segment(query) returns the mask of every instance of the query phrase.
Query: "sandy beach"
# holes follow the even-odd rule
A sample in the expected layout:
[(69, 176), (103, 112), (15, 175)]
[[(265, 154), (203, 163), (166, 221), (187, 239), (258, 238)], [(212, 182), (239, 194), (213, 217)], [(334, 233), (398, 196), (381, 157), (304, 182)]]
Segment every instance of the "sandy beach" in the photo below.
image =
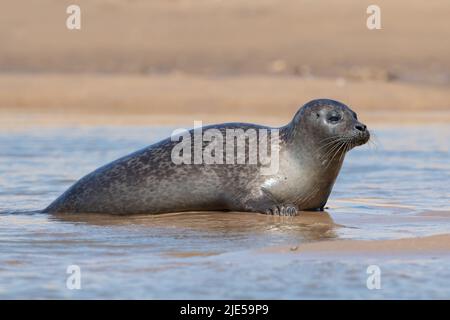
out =
[(397, 123), (447, 123), (450, 118), (450, 90), (446, 87), (406, 83), (373, 81), (365, 82), (350, 81), (340, 85), (338, 80), (328, 78), (310, 79), (261, 75), (257, 76), (246, 75), (221, 77), (175, 74), (149, 76), (137, 75), (117, 75), (113, 76), (93, 74), (71, 75), (49, 74), (28, 74), (11, 75), (0, 75), (0, 111), (2, 127), (29, 126), (40, 124), (48, 126), (113, 124), (132, 125), (192, 125), (194, 120), (201, 120), (205, 123), (236, 122), (253, 122), (271, 125), (281, 125), (289, 122), (301, 105), (315, 98), (324, 96), (346, 102), (356, 110), (361, 118), (370, 124)]
[(447, 0), (434, 0), (426, 4), (419, 0), (376, 1), (382, 12), (382, 29), (373, 31), (366, 27), (368, 0), (344, 0), (339, 2), (300, 0), (179, 0), (167, 1), (81, 0), (77, 2), (82, 11), (81, 30), (72, 32), (65, 27), (66, 9), (70, 1), (43, 0), (27, 2), (27, 11), (23, 6), (24, 1), (7, 2), (1, 6), (5, 17), (1, 20), (0, 37), (3, 46), (0, 55), (0, 69), (5, 72), (124, 73), (154, 74), (178, 71), (199, 74), (262, 74), (294, 75), (304, 77), (344, 76), (362, 80), (406, 80), (448, 85), (448, 71), (450, 67), (450, 50), (447, 41), (449, 35), (448, 4)]
[(367, 1), (346, 0), (338, 5), (322, 1), (243, 1), (190, 0), (162, 1), (80, 1), (83, 14), (81, 31), (70, 31), (64, 25), (66, 1), (45, 0), (27, 3), (28, 10), (23, 11), (19, 1), (4, 4), (2, 10), (8, 13), (0, 27), (0, 114), (3, 127), (39, 124), (45, 125), (148, 124), (191, 124), (195, 119), (207, 122), (247, 121), (273, 125), (285, 124), (302, 104), (319, 96), (343, 101), (351, 106), (368, 122), (420, 123), (447, 122), (450, 116), (450, 48), (447, 44), (450, 27), (446, 14), (447, 1), (437, 0), (425, 5), (420, 1), (378, 1), (384, 13), (382, 30), (369, 31), (366, 26)]

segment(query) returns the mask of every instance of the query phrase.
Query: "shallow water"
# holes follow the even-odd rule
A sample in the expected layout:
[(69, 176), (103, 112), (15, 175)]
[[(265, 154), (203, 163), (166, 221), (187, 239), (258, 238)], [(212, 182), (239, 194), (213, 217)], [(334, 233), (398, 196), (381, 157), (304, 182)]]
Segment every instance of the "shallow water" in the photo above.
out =
[[(235, 213), (192, 213), (146, 216), (117, 217), (106, 215), (49, 215), (31, 213), (43, 208), (80, 177), (101, 165), (158, 140), (170, 134), (172, 128), (112, 127), (82, 128), (39, 128), (0, 133), (0, 298), (299, 298), (450, 298), (450, 255), (432, 252), (416, 256), (339, 256), (307, 258), (295, 253), (264, 253), (259, 249), (271, 246), (295, 246), (300, 243), (342, 239), (392, 239), (450, 233), (450, 128), (446, 126), (413, 126), (399, 128), (383, 127), (375, 130), (375, 146), (357, 148), (349, 153), (324, 213), (305, 213), (297, 217), (271, 217), (257, 214)], [(382, 271), (382, 290), (368, 290), (366, 286), (366, 267), (372, 264), (379, 265)], [(81, 269), (81, 290), (69, 290), (66, 286), (68, 265), (78, 265)]]

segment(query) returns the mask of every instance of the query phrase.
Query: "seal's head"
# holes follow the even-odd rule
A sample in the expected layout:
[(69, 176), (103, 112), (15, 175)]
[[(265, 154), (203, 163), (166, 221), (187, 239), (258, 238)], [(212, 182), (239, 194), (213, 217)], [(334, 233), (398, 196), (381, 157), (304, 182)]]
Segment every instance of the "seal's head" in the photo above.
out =
[(356, 113), (347, 106), (337, 101), (328, 99), (317, 99), (306, 103), (298, 112), (294, 118), (294, 124), (304, 132), (307, 131), (310, 139), (315, 141), (320, 146), (324, 146), (338, 143), (345, 145), (346, 152), (356, 146), (365, 144), (370, 139), (370, 134), (365, 125), (358, 121)]

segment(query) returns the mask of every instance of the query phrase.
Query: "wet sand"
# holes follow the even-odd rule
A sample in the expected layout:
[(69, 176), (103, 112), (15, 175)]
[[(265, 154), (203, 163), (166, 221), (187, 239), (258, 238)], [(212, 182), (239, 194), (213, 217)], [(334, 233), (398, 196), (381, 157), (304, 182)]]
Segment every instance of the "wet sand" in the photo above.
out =
[[(287, 247), (267, 248), (263, 252), (281, 253), (294, 252), (300, 254), (319, 254), (328, 256), (333, 254), (333, 257), (344, 255), (386, 256), (397, 255), (423, 255), (425, 256), (445, 254), (450, 254), (450, 234), (443, 234), (434, 236), (388, 240), (373, 240), (369, 241), (359, 240), (347, 240), (325, 241), (310, 243), (306, 243)], [(448, 212), (446, 214), (450, 215)]]
[[(234, 232), (256, 234), (266, 232), (271, 229), (275, 229), (289, 233), (293, 230), (300, 230), (307, 235), (308, 242), (279, 247), (267, 247), (259, 251), (269, 253), (282, 253), (293, 252), (301, 254), (313, 254), (338, 256), (342, 255), (389, 256), (393, 254), (412, 255), (431, 255), (443, 253), (450, 253), (450, 234), (444, 234), (422, 237), (385, 240), (337, 240), (336, 229), (349, 227), (357, 222), (355, 217), (347, 218), (341, 215), (336, 218), (346, 225), (337, 223), (328, 212), (312, 212), (304, 211), (295, 217), (277, 217), (251, 213), (239, 212), (195, 212), (175, 213), (156, 215), (141, 215), (123, 216), (92, 214), (59, 214), (50, 218), (59, 221), (104, 226), (120, 226), (133, 225), (149, 227), (165, 227), (194, 230), (198, 232)], [(419, 223), (432, 220), (436, 223), (449, 222), (450, 216), (450, 211), (435, 211), (421, 213), (411, 216), (401, 216), (396, 218), (398, 224), (409, 222)], [(187, 252), (171, 253), (180, 257), (187, 256), (208, 255), (211, 253), (199, 252)], [(372, 217), (372, 222), (366, 219), (365, 223), (378, 224), (385, 224), (382, 217)], [(394, 223), (392, 218), (390, 223)]]
[[(339, 228), (345, 228), (361, 222), (359, 218), (339, 215), (334, 218), (327, 212), (312, 212), (304, 211), (295, 217), (286, 217), (266, 216), (261, 214), (234, 212), (192, 212), (155, 215), (137, 215), (125, 216), (94, 214), (58, 214), (51, 217), (52, 220), (102, 226), (136, 226), (152, 228), (162, 227), (179, 229), (181, 231), (187, 229), (199, 232), (257, 234), (263, 234), (271, 230), (288, 234), (301, 230), (304, 236), (302, 243), (294, 244), (287, 246), (269, 246), (257, 252), (264, 253), (285, 253), (294, 252), (302, 255), (329, 257), (335, 258), (341, 256), (385, 256), (400, 255), (412, 256), (422, 255), (427, 256), (439, 254), (450, 254), (450, 233), (430, 236), (384, 240), (339, 240), (336, 233)], [(430, 218), (437, 223), (450, 223), (450, 211), (435, 211), (419, 213), (412, 216), (401, 216), (396, 218), (398, 224), (400, 225), (406, 222), (423, 223), (430, 223)], [(178, 257), (203, 256), (214, 254), (210, 252), (201, 252), (181, 251), (169, 253)], [(363, 218), (363, 223), (372, 224), (385, 224), (381, 217), (371, 217), (372, 221)], [(390, 219), (390, 223), (395, 223), (395, 219)], [(344, 224), (336, 223), (336, 220)]]

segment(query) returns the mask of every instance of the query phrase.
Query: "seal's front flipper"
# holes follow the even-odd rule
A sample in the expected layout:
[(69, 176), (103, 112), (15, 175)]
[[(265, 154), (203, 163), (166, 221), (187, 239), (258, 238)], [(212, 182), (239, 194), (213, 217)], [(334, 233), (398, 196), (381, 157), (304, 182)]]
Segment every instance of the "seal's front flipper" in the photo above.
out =
[(298, 209), (295, 205), (291, 204), (287, 204), (283, 205), (277, 205), (273, 206), (265, 211), (266, 214), (270, 215), (289, 216), (294, 216), (298, 215)]
[(293, 216), (297, 215), (299, 211), (297, 206), (293, 204), (288, 203), (284, 203), (276, 198), (270, 191), (262, 187), (252, 196), (250, 200), (246, 201), (244, 207), (244, 211), (257, 212), (269, 215), (288, 216)]

